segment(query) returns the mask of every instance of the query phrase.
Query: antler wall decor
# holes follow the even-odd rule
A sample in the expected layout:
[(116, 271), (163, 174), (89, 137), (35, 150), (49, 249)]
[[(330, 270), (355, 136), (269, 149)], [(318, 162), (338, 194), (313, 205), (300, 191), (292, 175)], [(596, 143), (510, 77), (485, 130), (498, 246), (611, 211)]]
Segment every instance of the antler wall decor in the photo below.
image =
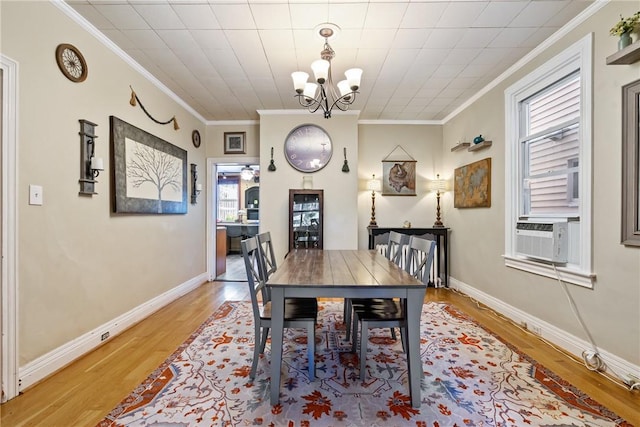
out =
[(131, 91), (130, 105), (135, 107), (137, 102), (148, 117), (155, 122), (163, 125), (168, 124), (172, 122), (174, 123), (174, 130), (178, 130), (180, 129), (175, 116), (168, 120), (163, 122), (156, 119), (150, 115), (139, 99), (137, 95), (130, 85)]

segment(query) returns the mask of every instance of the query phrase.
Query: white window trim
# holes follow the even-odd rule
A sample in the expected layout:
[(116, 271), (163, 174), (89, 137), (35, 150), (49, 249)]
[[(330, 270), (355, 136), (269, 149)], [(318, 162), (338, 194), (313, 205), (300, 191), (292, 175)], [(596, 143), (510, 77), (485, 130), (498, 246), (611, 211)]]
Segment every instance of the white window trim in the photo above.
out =
[(515, 229), (518, 218), (519, 206), (520, 159), (517, 145), (519, 138), (518, 128), (519, 124), (518, 105), (523, 99), (547, 86), (557, 79), (558, 74), (568, 74), (579, 67), (581, 75), (580, 136), (580, 185), (579, 194), (581, 202), (580, 213), (580, 248), (579, 263), (556, 267), (562, 280), (589, 288), (593, 287), (596, 277), (592, 270), (592, 111), (592, 55), (593, 33), (590, 33), (505, 90), (505, 194), (507, 198), (505, 205), (505, 252), (504, 257), (506, 266), (548, 277), (557, 278), (552, 265), (526, 258), (516, 255)]

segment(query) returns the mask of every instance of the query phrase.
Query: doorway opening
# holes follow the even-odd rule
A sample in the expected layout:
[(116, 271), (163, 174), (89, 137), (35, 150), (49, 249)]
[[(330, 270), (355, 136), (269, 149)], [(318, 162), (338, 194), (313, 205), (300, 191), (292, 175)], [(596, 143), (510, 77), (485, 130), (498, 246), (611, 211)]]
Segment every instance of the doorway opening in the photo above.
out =
[(216, 281), (247, 281), (240, 245), (241, 240), (258, 234), (260, 218), (260, 166), (255, 163), (217, 163), (215, 177), (215, 193), (216, 242)]

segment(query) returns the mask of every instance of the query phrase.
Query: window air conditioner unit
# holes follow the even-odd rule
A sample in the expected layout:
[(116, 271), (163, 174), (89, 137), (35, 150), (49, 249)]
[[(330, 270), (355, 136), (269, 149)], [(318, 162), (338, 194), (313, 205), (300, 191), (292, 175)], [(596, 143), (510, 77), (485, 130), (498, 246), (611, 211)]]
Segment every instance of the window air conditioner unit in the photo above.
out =
[(566, 263), (568, 260), (568, 222), (517, 222), (516, 227), (516, 252), (521, 255), (528, 257), (556, 263)]

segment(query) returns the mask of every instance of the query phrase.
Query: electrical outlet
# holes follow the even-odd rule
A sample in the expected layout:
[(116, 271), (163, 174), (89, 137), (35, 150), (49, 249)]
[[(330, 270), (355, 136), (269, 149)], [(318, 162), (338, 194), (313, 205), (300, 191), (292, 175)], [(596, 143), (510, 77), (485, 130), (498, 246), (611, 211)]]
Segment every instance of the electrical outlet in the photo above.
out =
[(104, 341), (109, 338), (110, 334), (108, 331), (106, 332), (104, 332), (101, 336), (101, 341)]

